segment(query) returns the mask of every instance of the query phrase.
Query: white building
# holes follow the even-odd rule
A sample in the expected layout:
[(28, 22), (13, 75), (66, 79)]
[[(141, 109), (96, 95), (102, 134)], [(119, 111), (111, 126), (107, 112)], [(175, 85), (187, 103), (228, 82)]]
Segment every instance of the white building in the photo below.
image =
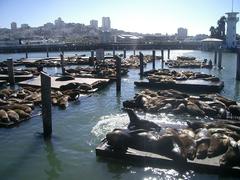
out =
[(98, 29), (98, 21), (96, 20), (91, 20), (90, 22), (90, 26), (93, 28)]
[(226, 42), (227, 48), (235, 48), (237, 44), (236, 39), (236, 24), (239, 20), (239, 18), (237, 16), (238, 12), (228, 12), (230, 13), (226, 13), (228, 17), (227, 18), (227, 27)]
[(12, 22), (11, 25), (11, 30), (16, 30), (17, 28), (17, 23), (16, 22)]
[(180, 28), (177, 29), (177, 38), (180, 40), (185, 40), (183, 39), (187, 38), (188, 30), (185, 28), (180, 27)]
[(102, 17), (102, 29), (104, 32), (109, 31), (110, 31), (111, 27), (111, 24), (110, 17)]

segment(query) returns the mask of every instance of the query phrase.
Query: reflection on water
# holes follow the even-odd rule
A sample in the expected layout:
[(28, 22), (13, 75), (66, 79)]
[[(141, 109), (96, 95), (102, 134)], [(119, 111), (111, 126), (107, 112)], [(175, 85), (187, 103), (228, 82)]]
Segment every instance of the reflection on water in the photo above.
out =
[(49, 166), (50, 166), (49, 169), (46, 169), (44, 170), (48, 177), (48, 180), (58, 179), (60, 174), (63, 170), (62, 169), (61, 162), (57, 157), (55, 152), (54, 149), (51, 139), (47, 140), (45, 140), (45, 148), (44, 148), (47, 154), (47, 158)]

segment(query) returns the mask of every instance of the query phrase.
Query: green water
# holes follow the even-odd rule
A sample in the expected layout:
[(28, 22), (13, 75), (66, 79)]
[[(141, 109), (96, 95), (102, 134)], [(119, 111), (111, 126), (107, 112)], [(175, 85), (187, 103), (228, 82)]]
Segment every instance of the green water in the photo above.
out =
[[(111, 84), (104, 89), (87, 97), (81, 97), (79, 102), (70, 103), (69, 107), (65, 110), (60, 110), (54, 107), (52, 111), (53, 115), (53, 136), (51, 141), (44, 141), (42, 137), (42, 124), (41, 117), (35, 117), (17, 127), (10, 129), (0, 129), (0, 179), (6, 180), (9, 179), (72, 179), (89, 179), (93, 180), (102, 179), (178, 179), (225, 179), (225, 177), (219, 177), (218, 175), (204, 174), (200, 174), (193, 171), (179, 172), (173, 169), (167, 169), (148, 167), (130, 166), (128, 162), (122, 162), (95, 157), (95, 148), (106, 133), (117, 127), (126, 127), (128, 120), (127, 114), (122, 111), (122, 102), (128, 99), (132, 99), (135, 93), (139, 90), (134, 86), (133, 81), (139, 79), (139, 70), (130, 70), (129, 75), (122, 78), (122, 87), (121, 94), (116, 95), (115, 83)], [(221, 78), (225, 82), (225, 86), (221, 94), (230, 98), (239, 100), (240, 96), (240, 83), (235, 81), (236, 67), (236, 54), (230, 53), (223, 53), (223, 65), (224, 69), (201, 70), (201, 71), (214, 74)], [(145, 114), (140, 114), (143, 118), (150, 119), (156, 122), (165, 122), (172, 124), (184, 125), (184, 119), (170, 115), (161, 114), (157, 115)], [(189, 55), (201, 58), (211, 58), (213, 61), (213, 53), (197, 51), (171, 51), (172, 59), (178, 55)], [(10, 56), (15, 59), (24, 57), (24, 54), (0, 55), (0, 59), (5, 59)], [(29, 57), (44, 57), (46, 53), (31, 53)], [(61, 71), (57, 68), (50, 68), (49, 73), (55, 73)], [(144, 54), (151, 54), (151, 51), (143, 51)], [(88, 52), (78, 52), (80, 54), (91, 54)], [(160, 63), (158, 60), (156, 66), (160, 68)], [(148, 64), (146, 69), (150, 69), (152, 65)], [(76, 52), (70, 52), (68, 54), (75, 54)], [(157, 51), (157, 55), (160, 55), (160, 51)], [(128, 55), (134, 53), (129, 51)], [(59, 53), (51, 54), (55, 56)]]

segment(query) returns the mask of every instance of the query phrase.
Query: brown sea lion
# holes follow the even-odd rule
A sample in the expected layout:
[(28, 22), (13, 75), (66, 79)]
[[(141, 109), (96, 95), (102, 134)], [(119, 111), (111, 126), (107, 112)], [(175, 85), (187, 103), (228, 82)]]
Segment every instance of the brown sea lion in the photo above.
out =
[(141, 119), (140, 119), (132, 109), (127, 109), (127, 108), (125, 109), (129, 117), (130, 122), (128, 126), (128, 129), (133, 130), (139, 129), (150, 130), (154, 130), (158, 132), (161, 130), (161, 127), (153, 122)]
[(240, 164), (240, 141), (236, 142), (236, 141), (231, 140), (230, 145), (228, 148), (227, 152), (223, 155), (219, 161), (220, 166), (225, 167), (231, 167), (238, 166), (239, 168)]
[(20, 118), (18, 114), (14, 111), (12, 110), (8, 110), (7, 113), (10, 120), (14, 122), (19, 122)]
[(236, 101), (231, 100), (219, 95), (217, 95), (216, 99), (219, 101), (223, 102), (228, 108), (230, 105), (237, 105)]
[(200, 107), (196, 105), (196, 104), (189, 101), (186, 106), (187, 111), (190, 115), (197, 116), (204, 116), (205, 114), (205, 112), (199, 108)]
[(5, 110), (1, 109), (0, 112), (0, 121), (5, 123), (9, 123), (10, 122), (7, 112)]
[(216, 133), (212, 135), (210, 139), (210, 144), (208, 150), (207, 156), (210, 158), (218, 156), (226, 152), (228, 148), (229, 142), (229, 137), (223, 134), (217, 133)]
[(197, 144), (197, 148), (196, 157), (199, 159), (205, 159), (207, 156), (209, 146), (210, 142), (210, 138), (211, 134), (209, 132), (206, 128), (200, 128), (202, 129), (198, 129), (196, 134), (195, 139)]
[(204, 128), (206, 124), (204, 122), (198, 121), (190, 122), (192, 121), (187, 120), (186, 122), (189, 128), (193, 129), (194, 130), (201, 128)]
[(68, 103), (69, 97), (68, 95), (64, 95), (58, 99), (58, 106), (63, 109), (66, 109), (68, 107)]
[(183, 131), (181, 131), (181, 134), (180, 132), (179, 137), (183, 145), (183, 149), (186, 157), (191, 160), (194, 160), (196, 156), (196, 142), (194, 141), (194, 137), (193, 137), (190, 135), (188, 134), (192, 134), (191, 133)]
[(32, 117), (29, 115), (31, 114), (29, 114), (24, 111), (20, 109), (14, 109), (14, 111), (18, 114), (21, 119), (24, 119)]
[(73, 89), (78, 89), (79, 88), (81, 84), (79, 83), (69, 83), (65, 85), (61, 85), (60, 88), (60, 90), (63, 91)]
[(173, 109), (173, 113), (178, 114), (185, 113), (186, 111), (186, 107), (184, 103), (182, 103), (178, 105), (177, 108)]

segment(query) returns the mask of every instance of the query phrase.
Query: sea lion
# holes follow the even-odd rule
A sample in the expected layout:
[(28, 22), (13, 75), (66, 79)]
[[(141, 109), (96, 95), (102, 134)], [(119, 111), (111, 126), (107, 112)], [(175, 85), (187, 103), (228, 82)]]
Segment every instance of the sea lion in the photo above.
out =
[(226, 105), (228, 107), (231, 105), (237, 105), (236, 101), (231, 100), (219, 95), (218, 94), (216, 98), (219, 102), (220, 101)]
[(196, 134), (195, 138), (197, 145), (197, 150), (196, 155), (197, 159), (205, 159), (207, 156), (209, 146), (210, 142), (210, 138), (211, 134), (209, 132), (206, 128), (201, 128), (197, 130), (197, 134)]
[(236, 105), (231, 105), (228, 107), (230, 112), (232, 115), (233, 116), (240, 116), (240, 106)]
[(0, 121), (5, 123), (9, 123), (10, 122), (7, 112), (5, 110), (1, 109), (0, 112)]
[(68, 105), (68, 101), (69, 97), (68, 95), (64, 95), (58, 99), (58, 106), (63, 109), (66, 109)]
[(217, 133), (216, 133), (212, 135), (210, 139), (210, 144), (208, 150), (207, 156), (210, 158), (218, 156), (226, 152), (228, 148), (229, 142), (229, 137), (223, 134)]
[(65, 85), (61, 85), (60, 88), (61, 92), (62, 91), (73, 89), (78, 89), (79, 88), (81, 84), (79, 83), (74, 83), (76, 82), (72, 83), (69, 83)]
[(190, 122), (192, 121), (187, 120), (186, 122), (189, 128), (193, 129), (194, 130), (201, 128), (204, 128), (205, 127), (205, 123), (198, 121)]
[(189, 101), (186, 106), (187, 111), (190, 115), (197, 116), (204, 116), (205, 114), (205, 112), (199, 108), (199, 106), (194, 103), (190, 101)]
[(55, 81), (65, 81), (74, 80), (75, 78), (71, 76), (61, 76), (63, 77), (56, 78)]
[(14, 109), (15, 112), (19, 115), (20, 119), (24, 119), (32, 117), (29, 115), (31, 114), (29, 114), (24, 111), (20, 109)]
[(220, 166), (225, 167), (229, 167), (240, 166), (240, 141), (236, 142), (236, 141), (231, 140), (230, 145), (228, 148), (227, 152), (223, 155), (219, 161)]
[(20, 118), (18, 114), (17, 112), (16, 114), (16, 112), (12, 110), (8, 110), (7, 113), (10, 120), (14, 122), (19, 122)]
[(186, 107), (184, 103), (182, 103), (178, 105), (177, 108), (173, 109), (173, 113), (178, 114), (180, 114), (186, 112)]
[(139, 130), (133, 131), (129, 131), (117, 129), (112, 132), (107, 134), (106, 137), (108, 144), (113, 146), (113, 148), (118, 149), (122, 149), (125, 151), (128, 147), (143, 151), (150, 152), (158, 154), (163, 155), (177, 161), (185, 162), (186, 161), (181, 144), (175, 141), (178, 137), (172, 134), (171, 136), (170, 134), (159, 136), (160, 135), (156, 132), (152, 131)]
[(126, 110), (129, 117), (130, 122), (128, 126), (128, 129), (132, 130), (141, 129), (150, 130), (154, 130), (159, 132), (161, 129), (161, 127), (153, 122), (145, 120), (140, 119), (133, 110), (133, 109), (126, 108), (125, 110)]

